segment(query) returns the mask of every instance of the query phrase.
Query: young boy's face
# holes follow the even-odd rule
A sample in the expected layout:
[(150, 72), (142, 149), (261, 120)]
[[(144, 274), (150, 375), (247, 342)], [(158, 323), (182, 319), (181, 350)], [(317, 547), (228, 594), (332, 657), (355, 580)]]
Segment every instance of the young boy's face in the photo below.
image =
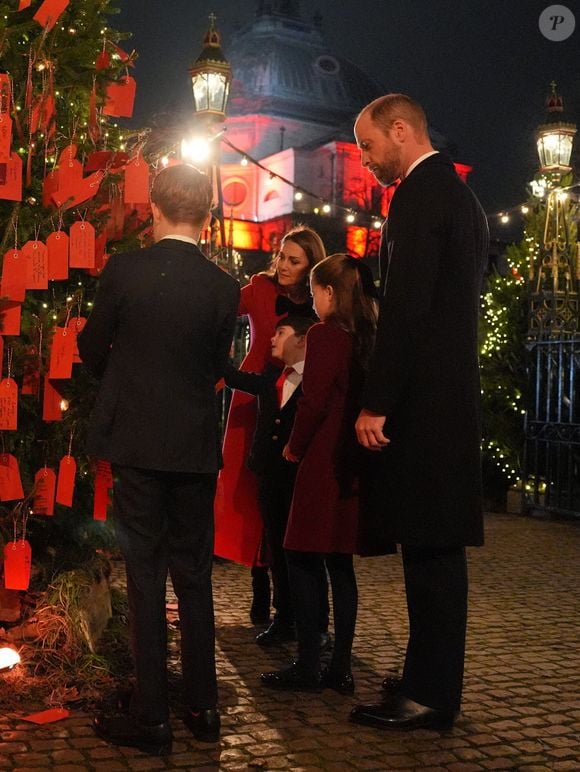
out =
[(304, 336), (296, 334), (292, 327), (285, 325), (277, 327), (271, 340), (272, 352), (272, 356), (281, 360), (287, 365), (291, 365), (303, 359), (304, 351)]

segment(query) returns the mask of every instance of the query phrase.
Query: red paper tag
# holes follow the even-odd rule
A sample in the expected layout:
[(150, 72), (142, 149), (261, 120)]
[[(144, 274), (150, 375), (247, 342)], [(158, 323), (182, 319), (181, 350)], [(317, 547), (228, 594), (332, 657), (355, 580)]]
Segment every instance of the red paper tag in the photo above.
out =
[(44, 0), (33, 18), (44, 28), (48, 31), (52, 30), (54, 25), (60, 16), (69, 4), (69, 0)]
[(5, 162), (10, 161), (11, 155), (12, 129), (12, 121), (8, 114), (4, 114), (0, 113), (0, 162)]
[(105, 521), (107, 518), (107, 509), (109, 501), (109, 490), (112, 486), (112, 475), (109, 461), (98, 460), (97, 463), (97, 469), (94, 484), (94, 497), (93, 520)]
[(138, 156), (130, 161), (125, 168), (125, 176), (124, 199), (126, 203), (149, 203), (149, 167), (140, 153)]
[(126, 75), (117, 82), (111, 82), (106, 89), (106, 99), (103, 111), (104, 115), (119, 117), (132, 117), (136, 88), (136, 81), (132, 76)]
[(58, 231), (50, 234), (47, 238), (46, 243), (48, 254), (48, 280), (63, 280), (68, 279), (69, 236), (63, 231)]
[(18, 201), (22, 201), (22, 160), (17, 153), (12, 153), (9, 161), (5, 162), (0, 162), (0, 199)]
[(74, 317), (69, 320), (68, 327), (74, 337), (74, 344), (73, 363), (81, 363), (82, 361), (79, 354), (77, 339), (78, 341), (78, 336), (86, 324), (87, 319), (83, 317)]
[(76, 461), (72, 456), (66, 455), (61, 460), (59, 464), (58, 481), (56, 493), (56, 502), (65, 506), (72, 507), (73, 501), (76, 472)]
[(61, 185), (56, 192), (52, 194), (52, 200), (58, 206), (66, 210), (86, 201), (95, 196), (99, 189), (100, 185), (105, 173), (102, 170), (76, 181), (74, 187), (70, 187), (66, 188)]
[(72, 375), (72, 369), (75, 346), (75, 337), (68, 328), (56, 327), (52, 340), (50, 354), (49, 378), (52, 380), (65, 379), (69, 379)]
[(110, 57), (107, 51), (103, 51), (96, 57), (96, 71), (100, 71), (109, 67), (111, 62)]
[(65, 708), (51, 708), (49, 709), (22, 717), (22, 720), (38, 724), (43, 724), (55, 722), (70, 717), (70, 711)]
[(93, 226), (89, 223), (85, 221), (77, 221), (70, 226), (70, 243), (69, 260), (71, 268), (93, 268), (95, 263), (95, 231)]
[(0, 114), (6, 114), (10, 112), (11, 106), (11, 84), (10, 77), (5, 71), (0, 74)]
[(18, 387), (15, 381), (11, 378), (5, 378), (0, 381), (0, 430), (17, 430), (18, 395)]
[(52, 516), (54, 515), (54, 509), (56, 485), (56, 476), (53, 470), (45, 467), (37, 472), (35, 476), (35, 493), (33, 501), (33, 513), (38, 514)]
[(8, 301), (6, 302), (0, 302), (0, 333), (3, 335), (16, 336), (20, 335), (21, 317), (21, 313), (22, 307), (20, 303)]
[(20, 11), (24, 10), (30, 6), (32, 1), (33, 0), (19, 0), (19, 4), (18, 11)]
[(62, 410), (61, 406), (62, 396), (54, 384), (49, 379), (47, 374), (44, 379), (43, 410), (43, 420), (47, 422), (62, 420)]
[(74, 188), (76, 184), (82, 180), (83, 176), (83, 168), (81, 163), (75, 158), (77, 150), (76, 145), (72, 144), (67, 146), (60, 155), (58, 163), (58, 168), (59, 190), (68, 190)]
[(47, 208), (52, 204), (52, 195), (57, 192), (59, 185), (59, 175), (57, 170), (53, 170), (46, 175), (44, 179), (43, 186), (42, 202), (44, 207)]
[(20, 474), (18, 462), (15, 456), (11, 454), (2, 454), (0, 457), (0, 499), (3, 501), (11, 501), (24, 498), (24, 494)]
[(28, 590), (30, 580), (31, 558), (31, 547), (28, 541), (24, 540), (6, 543), (4, 550), (4, 585), (6, 589), (17, 590)]
[(2, 275), (0, 291), (0, 295), (13, 301), (20, 302), (24, 301), (25, 297), (26, 281), (26, 259), (19, 250), (12, 249), (4, 254), (2, 269)]
[(48, 251), (46, 246), (43, 242), (35, 240), (26, 242), (22, 248), (21, 252), (26, 259), (26, 287), (33, 290), (48, 289)]

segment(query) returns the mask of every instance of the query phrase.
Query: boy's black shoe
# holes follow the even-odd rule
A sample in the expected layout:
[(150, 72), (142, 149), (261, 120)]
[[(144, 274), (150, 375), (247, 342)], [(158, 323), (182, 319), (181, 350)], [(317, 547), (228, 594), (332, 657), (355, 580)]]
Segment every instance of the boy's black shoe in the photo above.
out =
[(276, 690), (303, 691), (312, 691), (317, 692), (321, 691), (321, 674), (311, 674), (304, 671), (300, 666), (298, 662), (294, 662), (290, 667), (280, 670), (261, 674), (260, 678), (263, 685)]
[(329, 668), (325, 668), (322, 672), (321, 679), (322, 687), (331, 689), (342, 695), (350, 695), (354, 694), (355, 688), (355, 683), (351, 672), (341, 673), (334, 672)]
[(217, 708), (196, 711), (190, 708), (183, 717), (183, 721), (190, 730), (196, 739), (203, 742), (213, 743), (218, 742), (220, 734), (221, 723), (219, 711)]
[(100, 712), (93, 720), (93, 728), (97, 735), (106, 741), (115, 745), (134, 747), (152, 756), (159, 756), (170, 755), (172, 748), (172, 734), (169, 722), (152, 725), (143, 724), (131, 715), (109, 715)]

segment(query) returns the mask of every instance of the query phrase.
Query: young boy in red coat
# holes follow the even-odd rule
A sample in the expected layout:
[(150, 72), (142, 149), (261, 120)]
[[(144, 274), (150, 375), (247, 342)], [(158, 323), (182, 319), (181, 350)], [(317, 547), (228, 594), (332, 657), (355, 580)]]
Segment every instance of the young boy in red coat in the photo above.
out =
[[(231, 365), (226, 368), (225, 382), (230, 387), (256, 395), (258, 399), (258, 415), (251, 449), (247, 461), (247, 466), (257, 474), (259, 483), (259, 504), (271, 557), (272, 580), (276, 613), (270, 626), (256, 637), (256, 643), (265, 647), (295, 640), (294, 610), (289, 587), (287, 563), (283, 544), (294, 487), (297, 467), (283, 458), (282, 452), (291, 434), (298, 400), (302, 393), (301, 385), (305, 354), (306, 331), (315, 323), (310, 317), (288, 316), (278, 322), (271, 340), (272, 356), (286, 364), (284, 370), (269, 365), (262, 374), (239, 371)], [(325, 576), (321, 595), (324, 599), (320, 611), (321, 648), (327, 648), (330, 643), (327, 633), (328, 623), (328, 592)]]

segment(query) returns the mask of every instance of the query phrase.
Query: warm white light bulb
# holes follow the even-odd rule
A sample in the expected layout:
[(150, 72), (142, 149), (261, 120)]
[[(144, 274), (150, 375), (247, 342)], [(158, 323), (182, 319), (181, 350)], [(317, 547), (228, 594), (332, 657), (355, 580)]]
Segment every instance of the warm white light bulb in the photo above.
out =
[(11, 669), (20, 662), (20, 657), (17, 651), (11, 648), (7, 647), (2, 647), (0, 650), (0, 670)]

